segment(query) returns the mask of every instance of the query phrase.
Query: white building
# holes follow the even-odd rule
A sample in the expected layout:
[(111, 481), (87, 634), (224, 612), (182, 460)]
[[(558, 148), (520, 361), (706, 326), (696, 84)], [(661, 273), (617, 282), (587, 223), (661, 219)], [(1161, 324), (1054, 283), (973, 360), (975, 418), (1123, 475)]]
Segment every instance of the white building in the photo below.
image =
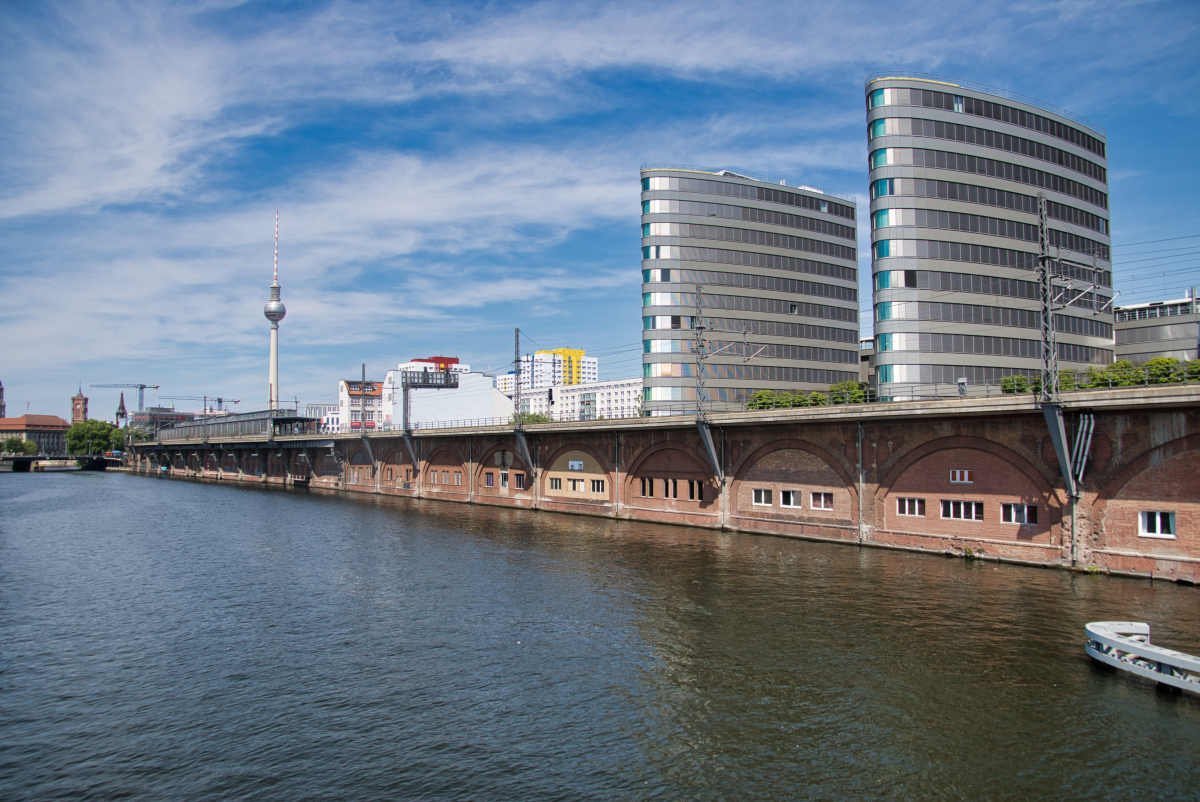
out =
[[(594, 357), (565, 355), (560, 353), (539, 352), (534, 354), (523, 355), (521, 361), (521, 388), (523, 394), (528, 390), (598, 382), (598, 359)], [(515, 372), (510, 372), (497, 378), (497, 386), (505, 395), (512, 396), (515, 392)], [(572, 377), (578, 377), (578, 381), (572, 381)]]
[[(413, 389), (409, 391), (410, 398), (409, 425), (503, 418), (507, 420), (512, 417), (514, 409), (512, 400), (496, 389), (493, 377), (484, 374), (453, 370), (458, 376), (459, 387), (452, 389)], [(386, 424), (394, 428), (402, 426), (403, 416), (400, 371), (423, 370), (420, 365), (414, 368), (412, 362), (387, 373), (383, 385), (383, 396), (386, 412)]]
[(382, 402), (382, 383), (374, 380), (363, 381), (356, 379), (339, 381), (339, 427), (343, 430), (356, 431), (378, 429), (385, 421), (385, 408)]
[(636, 417), (642, 415), (642, 391), (643, 383), (641, 377), (536, 389), (521, 394), (521, 409), (526, 414), (544, 415), (554, 420), (591, 420)]
[(334, 433), (340, 431), (341, 409), (340, 404), (308, 404), (305, 410), (305, 416), (318, 419), (318, 431), (322, 433)]

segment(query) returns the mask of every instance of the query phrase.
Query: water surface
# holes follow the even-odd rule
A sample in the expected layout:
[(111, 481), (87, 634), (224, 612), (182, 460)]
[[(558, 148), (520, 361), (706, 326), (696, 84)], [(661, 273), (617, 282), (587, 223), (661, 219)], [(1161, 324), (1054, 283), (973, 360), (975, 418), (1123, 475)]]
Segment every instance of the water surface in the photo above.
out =
[(1200, 701), (1093, 667), (1083, 652), (1083, 623), (1106, 619), (1147, 621), (1157, 643), (1200, 654), (1200, 590), (1187, 586), (666, 526), (432, 502), (234, 487), (113, 474), (5, 474), (0, 479), (0, 793), (3, 800), (754, 799), (1193, 799), (1200, 795)]

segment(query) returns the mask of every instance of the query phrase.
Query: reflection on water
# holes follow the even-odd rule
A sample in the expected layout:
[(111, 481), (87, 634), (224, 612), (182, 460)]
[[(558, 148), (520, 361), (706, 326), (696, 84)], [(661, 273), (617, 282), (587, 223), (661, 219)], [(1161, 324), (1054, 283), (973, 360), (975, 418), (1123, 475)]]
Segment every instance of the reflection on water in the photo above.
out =
[(1083, 623), (1099, 619), (1147, 620), (1157, 643), (1200, 653), (1200, 596), (1195, 588), (825, 544), (445, 503), (260, 490), (106, 474), (28, 475), (0, 477), (0, 784), (5, 799), (732, 799), (1189, 797), (1196, 793), (1195, 757), (1200, 750), (1200, 703), (1093, 667), (1083, 653)]

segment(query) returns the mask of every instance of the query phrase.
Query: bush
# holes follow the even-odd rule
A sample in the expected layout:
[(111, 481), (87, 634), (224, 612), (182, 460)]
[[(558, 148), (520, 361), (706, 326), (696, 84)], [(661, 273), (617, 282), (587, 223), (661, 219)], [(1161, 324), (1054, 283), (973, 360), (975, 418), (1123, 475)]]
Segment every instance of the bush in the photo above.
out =
[(547, 423), (552, 421), (547, 415), (536, 413), (524, 413), (520, 415), (514, 414), (509, 423), (517, 424), (518, 422), (527, 424), (530, 423)]

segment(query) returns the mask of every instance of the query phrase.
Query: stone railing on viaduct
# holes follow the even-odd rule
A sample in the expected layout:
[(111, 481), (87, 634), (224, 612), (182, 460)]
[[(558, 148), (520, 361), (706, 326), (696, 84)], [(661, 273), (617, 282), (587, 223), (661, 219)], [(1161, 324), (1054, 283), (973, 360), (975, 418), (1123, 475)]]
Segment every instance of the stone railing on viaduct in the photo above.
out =
[(1070, 497), (1042, 409), (1029, 395), (711, 414), (711, 450), (694, 418), (684, 416), (527, 425), (522, 448), (511, 426), (370, 434), (141, 443), (134, 448), (131, 467), (140, 472), (255, 483), (274, 483), (632, 519), (1158, 577), (1200, 582), (1200, 386), (1186, 385), (1064, 393), (1062, 408), (1069, 442), (1081, 427), (1092, 434), (1075, 500)]

